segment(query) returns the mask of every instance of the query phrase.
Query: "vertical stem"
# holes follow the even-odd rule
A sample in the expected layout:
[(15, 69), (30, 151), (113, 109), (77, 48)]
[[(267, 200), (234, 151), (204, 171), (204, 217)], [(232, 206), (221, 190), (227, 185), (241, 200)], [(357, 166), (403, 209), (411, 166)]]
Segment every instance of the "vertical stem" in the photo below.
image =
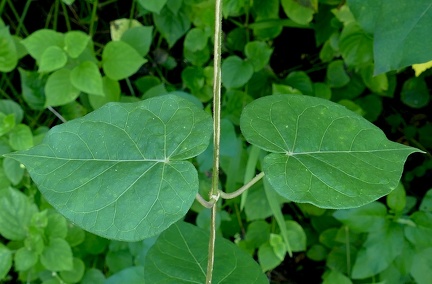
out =
[(89, 34), (92, 38), (94, 34), (94, 26), (96, 19), (96, 13), (98, 5), (98, 0), (93, 0), (93, 4), (91, 17), (90, 21)]
[[(219, 182), (219, 167), (220, 145), (220, 125), (221, 91), (221, 61), (222, 17), (222, 0), (215, 0), (215, 19), (214, 42), (214, 62), (213, 95), (213, 113), (214, 131), (213, 135), (214, 141), (213, 169), (212, 178), (212, 189), (209, 195), (214, 196), (218, 194)], [(206, 284), (212, 284), (212, 279), (214, 260), (214, 256), (216, 233), (216, 205), (215, 203), (211, 209), (211, 223), (208, 252), (208, 258), (206, 278)]]
[(66, 7), (66, 3), (65, 5), (62, 1), (60, 2), (61, 4), (64, 16), (65, 22), (67, 29), (67, 31), (71, 31), (72, 30), (70, 20), (68, 14), (67, 8)]

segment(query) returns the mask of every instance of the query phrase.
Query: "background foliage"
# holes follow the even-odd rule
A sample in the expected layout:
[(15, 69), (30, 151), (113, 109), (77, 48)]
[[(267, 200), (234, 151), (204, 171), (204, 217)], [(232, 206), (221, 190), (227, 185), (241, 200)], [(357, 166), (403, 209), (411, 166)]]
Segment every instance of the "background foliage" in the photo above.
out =
[[(240, 133), (240, 113), (247, 104), (262, 96), (293, 93), (324, 98), (338, 103), (370, 120), (384, 130), (389, 139), (427, 151), (432, 147), (430, 84), (431, 71), (425, 63), (432, 59), (432, 40), (429, 35), (432, 9), (428, 0), (408, 1), (269, 0), (265, 1), (225, 0), (223, 12), (224, 20), (222, 78), (223, 86), (221, 183), (226, 192), (232, 192), (248, 181), (265, 166), (264, 151), (247, 143)], [(52, 1), (42, 2), (1, 0), (0, 5), (0, 95), (0, 154), (6, 154), (16, 150), (25, 150), (40, 143), (48, 129), (64, 121), (81, 117), (109, 102), (134, 102), (174, 92), (210, 113), (212, 94), (212, 68), (213, 0), (121, 1)], [(247, 267), (247, 253), (255, 258), (272, 283), (303, 282), (319, 283), (427, 283), (431, 279), (432, 245), (430, 238), (432, 224), (431, 155), (414, 155), (408, 160), (402, 182), (387, 197), (356, 209), (340, 210), (322, 209), (309, 204), (296, 204), (274, 194), (264, 182), (259, 182), (241, 197), (219, 204), (218, 232), (246, 252), (237, 259)], [(141, 283), (144, 276), (150, 284), (159, 276), (143, 270), (147, 260), (158, 266), (174, 262), (167, 253), (169, 240), (178, 240), (185, 231), (199, 229), (184, 223), (171, 227), (157, 240), (163, 244), (155, 246), (156, 237), (137, 242), (109, 241), (82, 230), (57, 213), (40, 193), (21, 164), (10, 158), (3, 158), (0, 175), (0, 282), (55, 283)], [(212, 153), (210, 148), (191, 161), (197, 167), (201, 193), (204, 197), (209, 190)], [(209, 212), (195, 202), (184, 220), (206, 230), (209, 225)], [(187, 257), (204, 258), (207, 250), (204, 246), (202, 251)], [(216, 267), (216, 274), (222, 278), (224, 267)], [(233, 244), (225, 241), (221, 246), (227, 251)], [(215, 254), (225, 259), (223, 250)], [(244, 283), (252, 283), (243, 276)]]

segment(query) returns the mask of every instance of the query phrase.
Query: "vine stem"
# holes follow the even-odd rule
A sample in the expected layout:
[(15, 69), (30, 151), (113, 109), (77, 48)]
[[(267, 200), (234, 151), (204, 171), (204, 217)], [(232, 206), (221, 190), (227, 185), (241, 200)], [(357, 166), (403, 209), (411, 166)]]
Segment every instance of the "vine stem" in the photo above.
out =
[[(213, 163), (212, 184), (212, 188), (210, 194), (210, 198), (218, 195), (219, 181), (219, 168), (220, 146), (220, 125), (221, 91), (221, 49), (222, 41), (221, 43), (222, 35), (222, 0), (215, 0), (215, 18), (214, 41), (214, 62), (213, 85), (213, 115), (214, 129), (213, 138), (214, 146)], [(215, 203), (211, 209), (210, 232), (208, 250), (208, 257), (206, 277), (206, 283), (211, 284), (213, 271), (215, 250), (216, 228), (216, 219), (217, 207)]]

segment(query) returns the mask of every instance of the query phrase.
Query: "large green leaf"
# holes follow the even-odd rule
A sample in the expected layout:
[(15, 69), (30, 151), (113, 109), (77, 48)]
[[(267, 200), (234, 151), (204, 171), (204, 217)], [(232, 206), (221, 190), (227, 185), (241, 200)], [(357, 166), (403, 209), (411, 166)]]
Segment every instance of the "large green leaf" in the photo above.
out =
[(265, 178), (280, 195), (292, 201), (311, 203), (317, 206), (327, 208), (345, 208), (361, 206), (391, 192), (397, 185), (403, 169), (403, 164), (408, 155), (419, 150), (387, 140), (383, 132), (371, 123), (340, 105), (318, 98), (295, 95), (274, 95), (261, 98), (246, 106), (240, 120), (241, 129), (247, 141), (272, 153), (266, 156), (263, 163)]
[[(145, 283), (205, 283), (206, 276), (208, 233), (204, 230), (190, 224), (182, 222), (178, 222), (161, 234), (155, 244), (150, 249), (147, 256), (145, 266)], [(229, 284), (234, 283), (239, 284), (268, 283), (267, 279), (256, 262), (244, 251), (232, 243), (222, 238), (217, 238), (215, 246), (215, 261), (213, 275), (213, 283), (225, 283)]]
[(132, 241), (156, 235), (184, 216), (191, 205), (198, 190), (198, 179), (196, 171), (191, 163), (183, 160), (196, 156), (207, 148), (212, 129), (210, 116), (194, 104), (176, 96), (167, 95), (136, 103), (110, 103), (86, 116), (51, 129), (41, 144), (27, 151), (19, 152), (8, 155), (24, 164), (46, 199), (65, 216), (84, 229), (108, 238)]
[(374, 34), (374, 46), (375, 74), (380, 74), (391, 70), (395, 70), (417, 63), (423, 63), (432, 60), (432, 39), (430, 36), (430, 28), (432, 24), (432, 6), (430, 0), (407, 1), (403, 0), (383, 1), (350, 0), (348, 3), (353, 13), (365, 30)]

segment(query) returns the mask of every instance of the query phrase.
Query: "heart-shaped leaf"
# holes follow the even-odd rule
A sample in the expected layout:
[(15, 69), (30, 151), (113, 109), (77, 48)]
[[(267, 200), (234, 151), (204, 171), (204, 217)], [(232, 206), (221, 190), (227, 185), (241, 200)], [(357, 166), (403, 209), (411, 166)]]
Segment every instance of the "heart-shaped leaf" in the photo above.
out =
[[(182, 222), (177, 222), (159, 236), (156, 242), (150, 249), (147, 255), (145, 263), (145, 283), (205, 283), (206, 276), (207, 256), (208, 232), (190, 224)], [(218, 237), (215, 246), (215, 259), (213, 275), (213, 283), (234, 283), (239, 284), (268, 283), (267, 279), (256, 262), (245, 252), (233, 243)]]
[(130, 241), (135, 241), (158, 234), (185, 215), (192, 203), (198, 190), (198, 179), (196, 170), (190, 162), (184, 161), (203, 152), (208, 147), (212, 126), (210, 115), (192, 103), (173, 95), (167, 95), (135, 103), (109, 103), (85, 117), (71, 121), (50, 130), (41, 144), (27, 151), (18, 152), (8, 155), (26, 165), (31, 176), (47, 200), (62, 214), (81, 227), (96, 234), (109, 238)]
[(409, 154), (421, 151), (417, 149), (389, 141), (381, 130), (363, 118), (348, 110), (344, 107), (326, 100), (312, 97), (295, 95), (274, 95), (261, 98), (248, 105), (244, 110), (240, 121), (241, 129), (247, 141), (272, 153), (265, 157), (263, 167), (266, 179), (279, 194), (292, 201), (311, 203), (322, 208), (345, 208), (361, 206), (389, 193), (396, 187), (401, 176), (404, 162)]

